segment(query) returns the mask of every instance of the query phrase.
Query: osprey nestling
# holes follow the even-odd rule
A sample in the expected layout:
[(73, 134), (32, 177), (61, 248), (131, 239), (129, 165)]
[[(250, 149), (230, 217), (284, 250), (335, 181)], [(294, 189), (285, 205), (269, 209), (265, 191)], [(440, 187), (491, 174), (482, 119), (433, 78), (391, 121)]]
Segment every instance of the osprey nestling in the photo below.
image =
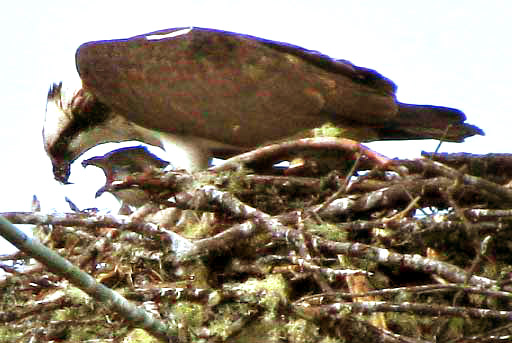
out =
[(173, 28), (125, 39), (84, 43), (76, 52), (76, 66), (84, 87), (67, 100), (63, 100), (61, 85), (54, 85), (49, 92), (44, 134), (45, 148), (52, 161), (56, 178), (61, 181), (67, 181), (70, 163), (92, 146), (103, 142), (135, 139), (165, 147), (167, 141), (182, 147), (190, 160), (183, 165), (188, 169), (199, 169), (207, 166), (207, 159), (212, 156), (225, 157), (265, 143), (300, 135), (305, 137), (310, 130), (327, 122), (346, 129), (346, 137), (364, 141), (404, 139), (441, 139), (459, 142), (470, 136), (484, 133), (478, 127), (464, 123), (466, 117), (459, 110), (443, 107), (404, 104), (397, 101), (395, 95), (396, 87), (392, 82), (375, 71), (355, 66), (347, 61), (333, 59), (325, 55), (288, 44), (230, 32), (200, 28)]
[(126, 177), (136, 174), (149, 174), (161, 170), (166, 167), (169, 163), (162, 160), (147, 150), (147, 148), (142, 146), (122, 148), (112, 151), (102, 156), (98, 156), (82, 161), (82, 166), (85, 167), (92, 165), (102, 169), (106, 178), (106, 184), (98, 190), (95, 196), (98, 197), (106, 191), (110, 192), (124, 205), (139, 207), (150, 201), (150, 193), (142, 189), (133, 188), (135, 187), (119, 190), (112, 190), (111, 186), (117, 182), (123, 182)]

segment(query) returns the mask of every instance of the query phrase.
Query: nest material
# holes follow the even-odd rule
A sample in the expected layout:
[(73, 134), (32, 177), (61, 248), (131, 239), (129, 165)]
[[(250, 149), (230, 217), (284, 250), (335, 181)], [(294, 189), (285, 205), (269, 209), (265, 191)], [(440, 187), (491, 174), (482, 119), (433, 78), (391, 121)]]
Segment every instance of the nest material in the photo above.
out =
[[(463, 156), (463, 160), (442, 156), (443, 164), (428, 159), (394, 160), (390, 163), (357, 163), (352, 170), (336, 171), (317, 177), (256, 174), (242, 168), (235, 171), (188, 173), (174, 172), (140, 178), (136, 175), (112, 187), (141, 189), (151, 194), (151, 202), (130, 216), (106, 215), (91, 210), (65, 214), (3, 213), (11, 222), (37, 224), (36, 234), (43, 242), (96, 279), (138, 305), (173, 329), (172, 342), (493, 342), (510, 335), (512, 255), (511, 248), (512, 191), (504, 185), (510, 173), (502, 167), (496, 176), (491, 168), (480, 174), (471, 169), (483, 156)], [(2, 280), (0, 341), (39, 342), (59, 341), (144, 342), (156, 340), (142, 330), (131, 327), (124, 318), (40, 265), (29, 263), (25, 254), (2, 257), (17, 263), (14, 267), (1, 266), (9, 275)]]

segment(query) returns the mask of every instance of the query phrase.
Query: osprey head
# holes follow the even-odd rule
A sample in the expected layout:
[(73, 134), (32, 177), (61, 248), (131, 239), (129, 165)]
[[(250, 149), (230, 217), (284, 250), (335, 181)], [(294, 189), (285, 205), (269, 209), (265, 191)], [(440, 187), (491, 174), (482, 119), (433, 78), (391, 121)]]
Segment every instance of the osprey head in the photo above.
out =
[(128, 121), (112, 112), (107, 106), (98, 101), (94, 95), (83, 88), (64, 88), (62, 82), (58, 84), (54, 83), (50, 88), (48, 94), (45, 119), (43, 129), (43, 136), (44, 148), (52, 162), (55, 179), (63, 183), (68, 183), (71, 163), (90, 148), (102, 143), (135, 140), (162, 147), (161, 141), (157, 135)]
[(78, 100), (78, 91), (69, 89), (63, 89), (63, 83), (52, 83), (48, 92), (45, 119), (43, 129), (43, 141), (45, 150), (50, 158), (52, 163), (54, 176), (59, 182), (67, 183), (70, 172), (70, 164), (72, 160), (72, 155), (68, 149), (71, 139), (70, 132), (73, 125), (73, 117), (74, 119), (73, 108), (79, 103), (76, 101), (74, 106), (75, 97)]

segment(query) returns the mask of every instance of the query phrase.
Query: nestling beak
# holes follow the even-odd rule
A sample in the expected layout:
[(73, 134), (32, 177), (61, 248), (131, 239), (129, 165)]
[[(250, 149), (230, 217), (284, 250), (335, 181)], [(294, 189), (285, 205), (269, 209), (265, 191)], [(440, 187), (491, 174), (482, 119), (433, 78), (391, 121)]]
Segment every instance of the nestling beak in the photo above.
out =
[(102, 187), (98, 189), (98, 190), (95, 194), (95, 198), (97, 198), (101, 196), (106, 190), (106, 188), (107, 187), (103, 186)]

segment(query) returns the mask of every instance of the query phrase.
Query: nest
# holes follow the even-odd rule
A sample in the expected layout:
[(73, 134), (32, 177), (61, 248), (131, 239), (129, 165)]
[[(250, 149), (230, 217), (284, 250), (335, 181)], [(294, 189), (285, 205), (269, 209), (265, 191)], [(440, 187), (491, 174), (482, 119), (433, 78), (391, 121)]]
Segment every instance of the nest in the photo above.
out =
[[(77, 287), (71, 274), (33, 262), (28, 251), (1, 257), (14, 265), (1, 264), (7, 275), (1, 282), (0, 341), (141, 342), (157, 341), (184, 342), (496, 342), (510, 338), (512, 311), (512, 254), (511, 250), (512, 192), (506, 185), (512, 172), (509, 155), (426, 154), (427, 158), (412, 160), (389, 160), (358, 145), (345, 142), (336, 149), (329, 145), (329, 158), (322, 157), (320, 161), (343, 157), (344, 165), (333, 168), (331, 162), (297, 170), (286, 169), (269, 172), (260, 164), (287, 156), (290, 146), (250, 153), (212, 170), (192, 174), (176, 171), (134, 175), (108, 187), (107, 191), (136, 189), (149, 195), (147, 203), (129, 215), (104, 214), (93, 209), (68, 213), (2, 213), (14, 224), (35, 224), (35, 235), (49, 247), (96, 280), (134, 304), (147, 316), (117, 310), (122, 305), (109, 298), (87, 296), (95, 293), (92, 285)], [(303, 140), (291, 150), (310, 149), (314, 142)], [(315, 144), (340, 144), (317, 139)]]

